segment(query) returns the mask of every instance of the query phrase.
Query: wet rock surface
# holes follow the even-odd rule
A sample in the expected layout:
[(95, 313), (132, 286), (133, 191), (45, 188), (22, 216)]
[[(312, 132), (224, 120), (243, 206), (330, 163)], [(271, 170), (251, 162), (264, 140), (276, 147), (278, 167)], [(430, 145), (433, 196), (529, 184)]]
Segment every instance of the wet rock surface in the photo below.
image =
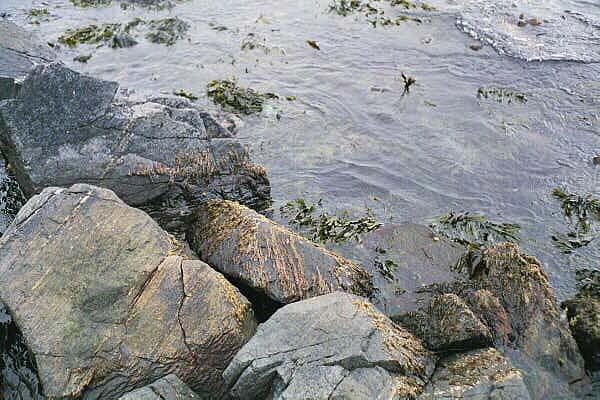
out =
[(578, 345), (582, 355), (585, 360), (586, 368), (592, 371), (600, 371), (600, 293), (591, 291), (581, 290), (573, 298), (563, 302), (563, 306), (567, 311), (567, 315), (571, 331)]
[[(192, 259), (193, 255), (141, 211), (127, 206), (111, 191), (79, 183), (67, 189), (47, 188), (24, 206), (0, 241), (0, 300), (4, 302), (27, 347), (20, 357), (31, 355), (37, 366), (37, 375), (45, 396), (50, 398), (79, 397), (86, 399), (113, 399), (170, 373), (175, 373), (197, 393), (211, 399), (221, 398), (226, 390), (220, 375), (236, 352), (253, 334), (256, 325), (249, 302), (220, 274), (201, 261)], [(4, 378), (7, 382), (16, 369), (4, 366)]]
[(211, 196), (232, 199), (257, 207), (263, 206), (270, 196), (270, 189), (265, 170), (250, 162), (247, 152), (240, 143), (232, 139), (232, 134), (214, 120), (211, 116), (183, 98), (137, 98), (122, 91), (117, 96), (118, 84), (82, 75), (56, 63), (35, 67), (25, 80), (16, 98), (0, 102), (0, 145), (4, 155), (14, 168), (16, 177), (26, 195), (31, 196), (48, 186), (66, 186), (80, 182), (95, 184), (111, 189), (128, 204), (143, 208), (164, 227), (175, 232), (181, 229), (186, 218), (197, 205)]
[(492, 348), (487, 348), (450, 356), (440, 361), (432, 378), (419, 400), (465, 399), (476, 400), (527, 400), (531, 398), (524, 383), (522, 375), (501, 353)]
[(248, 400), (269, 398), (274, 400), (289, 399), (384, 399), (413, 398), (419, 393), (433, 371), (435, 359), (414, 336), (392, 322), (364, 299), (347, 293), (337, 292), (290, 304), (280, 309), (265, 323), (260, 325), (255, 336), (243, 347), (225, 371), (224, 376), (235, 398)]
[(200, 257), (221, 272), (280, 305), (339, 290), (343, 290), (364, 296), (370, 296), (372, 288), (369, 274), (360, 266), (308, 240), (246, 207), (232, 201), (211, 200), (198, 209), (193, 218), (187, 237), (191, 247)]
[(142, 388), (133, 391), (119, 398), (119, 400), (190, 400), (203, 399), (195, 393), (175, 375), (171, 374), (164, 377)]
[[(345, 256), (361, 263), (373, 277), (373, 283), (376, 290), (373, 296), (373, 303), (388, 316), (395, 318), (407, 312), (417, 310), (421, 297), (420, 289), (424, 286), (452, 281), (467, 277), (453, 268), (465, 251), (464, 247), (439, 236), (426, 226), (410, 223), (385, 225), (374, 231), (362, 235), (360, 242), (350, 242), (339, 246), (339, 252)], [(386, 270), (386, 261), (389, 266)]]

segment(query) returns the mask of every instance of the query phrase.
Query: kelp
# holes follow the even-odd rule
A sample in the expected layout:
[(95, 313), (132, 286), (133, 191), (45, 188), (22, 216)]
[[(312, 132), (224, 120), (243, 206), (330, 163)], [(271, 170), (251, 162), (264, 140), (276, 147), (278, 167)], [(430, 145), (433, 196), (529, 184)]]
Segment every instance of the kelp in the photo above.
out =
[(102, 45), (107, 45), (114, 48), (121, 48), (133, 46), (137, 44), (134, 35), (140, 27), (149, 31), (146, 34), (146, 38), (152, 42), (170, 45), (174, 44), (177, 40), (183, 38), (190, 25), (176, 17), (175, 17), (157, 20), (153, 20), (148, 22), (138, 18), (132, 20), (125, 24), (117, 23), (108, 23), (100, 25), (91, 25), (74, 29), (70, 29), (58, 38), (59, 42), (70, 47), (75, 47), (81, 44)]
[(173, 92), (174, 95), (186, 98), (193, 101), (198, 99), (198, 97), (196, 96), (191, 92), (184, 89), (178, 89)]
[(473, 215), (468, 212), (455, 212), (451, 210), (448, 214), (441, 216), (436, 223), (433, 223), (429, 226), (437, 233), (466, 246), (471, 249), (480, 249), (495, 243), (504, 242), (520, 242), (519, 234), (520, 226), (512, 223), (500, 223), (489, 221), (484, 215)]
[(165, 44), (168, 46), (173, 45), (178, 40), (184, 38), (191, 25), (177, 17), (170, 17), (162, 19), (152, 20), (148, 23), (150, 30), (146, 35), (146, 38), (153, 43)]
[(281, 214), (288, 219), (289, 223), (298, 227), (302, 233), (310, 239), (317, 242), (324, 243), (332, 242), (335, 243), (341, 243), (351, 239), (359, 240), (361, 234), (372, 231), (381, 226), (381, 223), (376, 220), (371, 211), (367, 208), (364, 216), (352, 219), (349, 216), (348, 212), (344, 211), (339, 215), (332, 215), (327, 213), (322, 207), (321, 200), (315, 204), (307, 204), (304, 199), (297, 199), (287, 203), (280, 208)]
[(477, 93), (477, 97), (482, 98), (489, 99), (487, 98), (495, 99), (497, 102), (511, 104), (512, 102), (527, 103), (527, 97), (525, 93), (515, 91), (507, 88), (493, 87), (479, 87)]
[(228, 111), (240, 113), (248, 115), (262, 112), (264, 104), (267, 99), (276, 99), (280, 97), (273, 93), (260, 93), (250, 88), (245, 88), (238, 85), (236, 79), (231, 80), (216, 80), (210, 81), (207, 85), (207, 96), (212, 99), (215, 104), (219, 105)]
[(435, 8), (424, 2), (418, 3), (406, 0), (371, 0), (367, 1), (355, 0), (333, 0), (329, 6), (329, 11), (344, 17), (357, 13), (362, 14), (366, 19), (370, 23), (375, 27), (378, 25), (382, 26), (399, 25), (407, 21), (413, 21), (419, 23), (423, 22), (421, 18), (402, 14), (391, 16), (386, 15), (386, 5), (388, 9), (396, 7), (400, 7), (407, 10), (414, 9), (420, 9), (427, 12), (435, 10)]
[(594, 197), (590, 194), (586, 195), (582, 195), (575, 193), (569, 193), (564, 190), (556, 187), (552, 192), (552, 196), (560, 202), (563, 213), (569, 224), (571, 229), (565, 233), (559, 233), (552, 235), (552, 239), (556, 246), (563, 252), (568, 254), (579, 248), (586, 246), (599, 236), (594, 223), (600, 221), (600, 199)]

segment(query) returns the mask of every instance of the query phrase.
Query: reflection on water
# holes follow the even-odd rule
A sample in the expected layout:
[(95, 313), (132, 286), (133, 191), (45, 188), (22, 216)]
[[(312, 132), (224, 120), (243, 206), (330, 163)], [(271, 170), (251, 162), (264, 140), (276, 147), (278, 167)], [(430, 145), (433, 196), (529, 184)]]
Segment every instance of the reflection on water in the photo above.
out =
[[(482, 3), (478, 12), (472, 2), (430, 1), (438, 10), (427, 13), (421, 24), (409, 20), (397, 26), (373, 28), (358, 15), (343, 17), (327, 12), (329, 1), (247, 0), (209, 1), (189, 0), (169, 10), (151, 11), (139, 7), (122, 10), (119, 4), (95, 9), (76, 9), (68, 1), (48, 1), (49, 20), (32, 26), (24, 11), (43, 3), (3, 0), (3, 10), (11, 14), (9, 18), (38, 32), (44, 40), (54, 43), (67, 28), (100, 23), (177, 16), (190, 23), (189, 37), (172, 46), (156, 45), (141, 38), (136, 46), (125, 49), (88, 46), (58, 49), (60, 58), (72, 68), (107, 79), (117, 80), (124, 86), (140, 91), (165, 91), (184, 89), (200, 97), (197, 102), (216, 111), (204, 92), (210, 80), (236, 77), (241, 85), (279, 94), (281, 100), (271, 100), (260, 116), (246, 117), (239, 137), (249, 145), (256, 161), (263, 163), (269, 171), (276, 205), (293, 198), (321, 199), (329, 209), (363, 210), (366, 204), (383, 220), (424, 222), (451, 209), (486, 213), (492, 219), (522, 224), (523, 247), (546, 263), (552, 283), (562, 299), (573, 288), (572, 270), (582, 266), (599, 266), (595, 243), (569, 256), (562, 255), (551, 243), (550, 235), (565, 228), (559, 205), (551, 196), (551, 188), (563, 185), (575, 192), (597, 192), (597, 168), (590, 163), (597, 150), (600, 121), (600, 64), (563, 61), (527, 62), (518, 57), (534, 59), (527, 46), (544, 41), (549, 57), (592, 61), (598, 59), (597, 27), (586, 31), (591, 44), (587, 47), (573, 24), (562, 22), (559, 15), (574, 4), (569, 0), (548, 2), (550, 9), (505, 6), (503, 2)], [(526, 94), (527, 101), (510, 103), (476, 97), (479, 87), (505, 88)], [(493, 8), (504, 14), (549, 20), (539, 25), (505, 28), (494, 23)], [(460, 26), (495, 44), (478, 50), (473, 39), (455, 27), (458, 18)], [(403, 97), (402, 73), (417, 80)], [(597, 21), (598, 8), (590, 4), (588, 20)], [(93, 54), (87, 63), (72, 61), (80, 54)], [(525, 35), (511, 46), (509, 38), (513, 31)], [(553, 42), (562, 32), (569, 35), (564, 43)], [(318, 42), (320, 51), (307, 44), (308, 39)], [(551, 56), (561, 47), (565, 57)], [(250, 39), (260, 45), (244, 45)], [(495, 48), (513, 56), (499, 55)]]

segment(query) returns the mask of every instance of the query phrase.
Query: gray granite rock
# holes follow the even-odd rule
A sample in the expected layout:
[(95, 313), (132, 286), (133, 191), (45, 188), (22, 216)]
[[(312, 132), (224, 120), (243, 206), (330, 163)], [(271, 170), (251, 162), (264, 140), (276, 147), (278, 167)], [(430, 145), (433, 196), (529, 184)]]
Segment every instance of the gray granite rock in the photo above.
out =
[(419, 400), (458, 400), (462, 399), (475, 400), (531, 400), (521, 374), (501, 353), (492, 348), (487, 348), (450, 356), (440, 361), (432, 378)]
[(325, 400), (330, 399), (364, 400), (379, 399), (409, 399), (417, 396), (433, 371), (435, 359), (414, 336), (395, 324), (362, 298), (342, 292), (336, 292), (287, 305), (280, 309), (266, 322), (260, 325), (254, 337), (240, 350), (223, 375), (235, 398), (247, 400), (264, 399), (282, 400), (301, 399)]
[(142, 388), (130, 392), (118, 399), (120, 400), (202, 400), (202, 397), (196, 394), (175, 375), (171, 374), (164, 377)]
[(183, 98), (134, 98), (123, 91), (117, 96), (118, 84), (83, 75), (56, 63), (36, 66), (25, 80), (16, 98), (0, 102), (0, 147), (5, 157), (14, 168), (16, 177), (26, 195), (31, 196), (49, 186), (67, 186), (80, 182), (94, 184), (111, 189), (128, 204), (144, 209), (164, 227), (174, 232), (183, 229), (187, 216), (201, 203), (211, 197), (233, 199), (255, 207), (263, 207), (270, 197), (269, 183), (263, 168), (251, 163), (244, 147), (232, 138), (232, 134), (205, 112)]
[(372, 290), (370, 277), (363, 268), (323, 247), (310, 241), (254, 211), (235, 202), (218, 200), (212, 200), (202, 205), (194, 215), (187, 234), (188, 242), (199, 257), (227, 276), (280, 305), (335, 291), (342, 290), (365, 296), (370, 295)]
[[(20, 211), (0, 242), (0, 299), (5, 305), (28, 350), (18, 355), (13, 365), (20, 365), (27, 361), (22, 359), (31, 355), (43, 393), (37, 395), (53, 398), (113, 399), (170, 373), (175, 373), (196, 392), (211, 399), (220, 399), (226, 390), (221, 374), (237, 351), (253, 334), (256, 324), (249, 302), (220, 274), (201, 261), (195, 260), (189, 251), (143, 212), (125, 205), (112, 191), (78, 183), (67, 189), (48, 188), (32, 198)], [(4, 367), (1, 375), (3, 381), (14, 381), (14, 369)], [(22, 373), (15, 387), (26, 388), (29, 375)], [(9, 349), (2, 349), (3, 357), (12, 354)]]

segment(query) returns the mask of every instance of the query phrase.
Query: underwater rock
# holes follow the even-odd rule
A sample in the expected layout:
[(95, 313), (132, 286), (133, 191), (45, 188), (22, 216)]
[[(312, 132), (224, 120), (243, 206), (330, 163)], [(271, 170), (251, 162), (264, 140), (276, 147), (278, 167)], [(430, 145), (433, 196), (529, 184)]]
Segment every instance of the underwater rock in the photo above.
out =
[(373, 304), (393, 319), (407, 312), (417, 310), (419, 301), (423, 296), (420, 292), (422, 287), (438, 283), (452, 282), (458, 279), (467, 279), (466, 275), (455, 270), (456, 265), (467, 248), (434, 233), (431, 229), (425, 226), (411, 223), (385, 225), (371, 232), (362, 234), (359, 241), (349, 241), (333, 248), (345, 257), (358, 261), (373, 277), (373, 284), (376, 289), (373, 295)]
[(117, 95), (118, 84), (83, 75), (56, 63), (36, 67), (25, 80), (17, 98), (0, 102), (0, 147), (4, 155), (14, 168), (16, 177), (26, 195), (31, 196), (49, 186), (66, 186), (80, 182), (98, 185), (111, 189), (128, 204), (144, 209), (166, 229), (175, 232), (182, 228), (186, 219), (198, 204), (211, 197), (231, 199), (255, 207), (262, 207), (270, 200), (270, 186), (264, 168), (252, 163), (245, 148), (222, 126), (211, 116), (187, 100), (179, 97), (137, 99), (124, 93)]
[(458, 400), (462, 399), (477, 400), (530, 400), (530, 396), (524, 383), (522, 375), (501, 353), (491, 347), (466, 353), (453, 355), (441, 360), (438, 364), (435, 373), (418, 400)]
[(164, 377), (147, 386), (133, 391), (119, 398), (119, 400), (199, 400), (202, 398), (195, 393), (175, 375), (171, 374)]
[[(49, 398), (113, 399), (173, 372), (202, 397), (219, 400), (226, 392), (221, 373), (238, 350), (253, 335), (256, 325), (250, 303), (220, 274), (201, 261), (192, 259), (193, 255), (142, 211), (127, 206), (111, 191), (80, 183), (69, 188), (47, 188), (25, 205), (0, 241), (0, 299), (6, 306), (27, 347), (20, 358), (32, 357), (44, 396)], [(5, 370), (3, 375), (7, 381), (12, 375)]]
[(424, 348), (419, 340), (383, 315), (364, 299), (347, 293), (336, 292), (284, 306), (266, 322), (260, 325), (255, 335), (239, 352), (225, 371), (224, 378), (231, 389), (230, 393), (237, 399), (252, 400), (256, 399), (293, 400), (311, 399), (316, 400), (338, 399), (369, 400), (406, 399), (416, 397), (433, 372), (435, 360), (433, 355)]
[(194, 251), (204, 260), (231, 279), (244, 285), (254, 292), (267, 297), (279, 305), (285, 304), (339, 290), (347, 291), (358, 295), (369, 296), (372, 290), (370, 276), (363, 268), (323, 247), (312, 242), (246, 207), (232, 201), (211, 200), (199, 208), (194, 215), (187, 234), (187, 239)]

